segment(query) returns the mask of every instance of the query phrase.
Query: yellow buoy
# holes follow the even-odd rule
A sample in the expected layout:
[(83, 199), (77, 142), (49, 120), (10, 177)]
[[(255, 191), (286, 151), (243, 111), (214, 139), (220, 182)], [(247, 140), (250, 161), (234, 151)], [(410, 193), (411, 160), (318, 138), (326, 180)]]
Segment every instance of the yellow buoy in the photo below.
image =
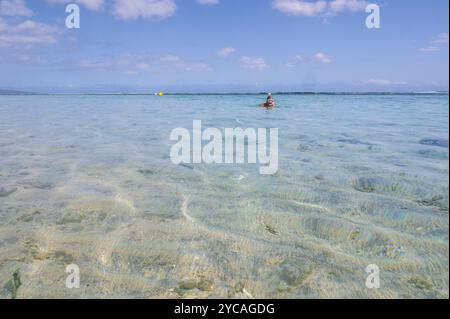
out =
[(157, 96), (164, 96), (164, 93), (163, 92), (159, 92), (154, 94)]

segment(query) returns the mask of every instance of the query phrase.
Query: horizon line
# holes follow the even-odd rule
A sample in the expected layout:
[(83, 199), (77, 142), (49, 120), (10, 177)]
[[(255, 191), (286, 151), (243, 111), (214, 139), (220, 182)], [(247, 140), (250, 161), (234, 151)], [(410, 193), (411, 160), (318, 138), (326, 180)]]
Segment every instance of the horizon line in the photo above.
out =
[(449, 90), (434, 90), (412, 91), (279, 91), (241, 92), (181, 92), (167, 92), (159, 91), (154, 93), (132, 92), (35, 92), (4, 89), (0, 91), (0, 95), (131, 95), (154, 96), (161, 92), (165, 95), (265, 95), (269, 94), (278, 95), (353, 95), (371, 95), (404, 94), (449, 94)]

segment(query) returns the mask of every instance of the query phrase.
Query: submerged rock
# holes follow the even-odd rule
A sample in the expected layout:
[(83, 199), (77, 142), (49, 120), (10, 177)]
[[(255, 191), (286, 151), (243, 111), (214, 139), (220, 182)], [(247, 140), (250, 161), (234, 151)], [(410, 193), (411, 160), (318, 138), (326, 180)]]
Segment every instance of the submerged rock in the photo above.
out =
[(155, 171), (150, 169), (139, 169), (138, 172), (143, 175), (154, 175), (155, 173)]
[(24, 215), (18, 218), (17, 221), (25, 222), (29, 222), (33, 221), (35, 217), (41, 214), (41, 212), (37, 211), (33, 212), (35, 213)]
[(302, 152), (308, 152), (312, 151), (312, 147), (308, 145), (301, 144), (298, 146), (298, 150)]
[(189, 164), (184, 163), (180, 163), (182, 164), (179, 164), (179, 166), (192, 170), (194, 170), (194, 166)]
[(299, 286), (303, 285), (312, 274), (313, 274), (314, 268), (312, 264), (303, 261), (289, 260), (285, 260), (281, 265), (280, 279), (290, 286)]
[(60, 219), (56, 222), (57, 225), (61, 225), (75, 223), (81, 223), (84, 218), (82, 215), (78, 214), (66, 214)]
[(6, 283), (4, 287), (6, 290), (10, 292), (12, 300), (17, 298), (17, 293), (20, 286), (22, 285), (20, 271), (18, 268), (13, 274), (11, 279)]
[(434, 206), (438, 205), (441, 200), (443, 200), (443, 196), (437, 195), (436, 195), (431, 198), (432, 199), (427, 199), (418, 201), (418, 203), (424, 206)]
[(205, 279), (202, 280), (197, 283), (197, 288), (202, 291), (211, 291), (213, 287), (213, 282), (209, 280)]
[(266, 224), (265, 227), (266, 230), (273, 235), (278, 235), (278, 231), (272, 226)]
[(359, 230), (354, 230), (350, 233), (349, 238), (351, 241), (355, 241), (360, 237), (361, 233)]
[(233, 289), (233, 292), (238, 293), (242, 293), (245, 288), (245, 284), (243, 282), (240, 282), (236, 283), (236, 284)]
[(423, 290), (432, 290), (433, 288), (433, 284), (429, 281), (426, 279), (416, 276), (415, 277), (411, 277), (407, 282), (412, 285), (413, 285), (417, 288)]
[(323, 174), (318, 174), (314, 176), (315, 179), (321, 181), (325, 180), (325, 178)]
[(18, 189), (16, 188), (9, 189), (2, 187), (0, 187), (0, 197), (6, 197), (10, 195), (16, 191)]
[(427, 138), (429, 139), (422, 139), (419, 143), (423, 145), (436, 146), (445, 148), (449, 148), (449, 140), (445, 139), (437, 138), (436, 139), (432, 138)]
[(443, 159), (445, 160), (449, 158), (447, 153), (445, 152), (440, 152), (435, 150), (429, 149), (425, 150), (419, 150), (418, 153), (423, 156), (427, 158), (439, 159)]
[(351, 138), (347, 139), (339, 139), (338, 142), (341, 143), (355, 145), (362, 145), (373, 146), (374, 144), (366, 142), (364, 142), (360, 140), (354, 138)]
[(393, 259), (397, 259), (403, 257), (406, 253), (406, 251), (404, 247), (395, 245), (394, 243), (390, 242), (389, 242), (385, 244), (380, 254), (382, 256), (387, 257)]
[(196, 288), (197, 286), (197, 281), (195, 280), (186, 280), (179, 283), (179, 288), (183, 290), (191, 290)]
[(45, 182), (30, 180), (26, 180), (28, 181), (24, 181), (20, 182), (20, 184), (25, 186), (25, 188), (29, 188), (29, 187), (38, 189), (43, 190), (50, 190), (55, 186), (51, 183), (49, 182)]
[(185, 280), (179, 283), (179, 289), (184, 290), (190, 290), (197, 289), (201, 291), (211, 291), (213, 288), (213, 283), (211, 280), (203, 279), (199, 280), (189, 279), (190, 280)]
[(30, 185), (34, 187), (35, 188), (37, 188), (43, 190), (50, 190), (54, 187), (52, 183), (46, 182), (36, 182), (38, 183), (34, 183)]
[(25, 251), (27, 255), (29, 254), (33, 259), (34, 260), (45, 260), (50, 258), (49, 253), (45, 250), (41, 249), (37, 243), (33, 240), (32, 241), (31, 239), (26, 241), (24, 245), (25, 247)]
[(440, 209), (442, 211), (449, 211), (448, 203), (445, 203), (444, 201), (444, 197), (439, 195), (436, 195), (429, 199), (425, 199), (416, 201), (419, 205), (430, 207), (436, 207)]
[(367, 178), (364, 177), (356, 179), (353, 183), (353, 188), (361, 192), (370, 193), (374, 192), (376, 189), (375, 184), (376, 186), (376, 180), (372, 178)]
[(65, 251), (61, 250), (57, 250), (59, 251), (55, 251), (52, 255), (53, 258), (62, 262), (66, 264), (68, 264), (72, 263), (74, 259), (72, 255), (71, 255)]

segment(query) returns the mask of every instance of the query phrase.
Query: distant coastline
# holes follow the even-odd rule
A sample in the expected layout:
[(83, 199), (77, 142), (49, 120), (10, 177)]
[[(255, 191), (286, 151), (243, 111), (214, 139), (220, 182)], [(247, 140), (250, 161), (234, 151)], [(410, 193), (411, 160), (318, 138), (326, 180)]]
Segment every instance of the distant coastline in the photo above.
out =
[(31, 95), (35, 93), (27, 92), (12, 90), (4, 89), (0, 89), (0, 95)]

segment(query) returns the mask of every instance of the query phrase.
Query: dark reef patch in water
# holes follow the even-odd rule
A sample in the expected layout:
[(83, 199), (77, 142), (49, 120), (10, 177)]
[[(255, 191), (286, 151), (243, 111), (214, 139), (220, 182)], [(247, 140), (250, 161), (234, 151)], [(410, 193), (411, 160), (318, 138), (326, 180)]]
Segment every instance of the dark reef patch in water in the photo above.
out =
[(353, 145), (364, 145), (371, 146), (375, 145), (375, 144), (367, 142), (364, 142), (358, 139), (353, 138), (349, 138), (347, 139), (339, 139), (338, 142), (341, 143)]
[(358, 191), (366, 193), (371, 193), (375, 191), (376, 189), (376, 183), (377, 183), (376, 179), (372, 178), (360, 177), (361, 178), (357, 178), (353, 183), (353, 188)]
[(389, 156), (385, 158), (386, 162), (398, 167), (407, 167), (408, 165), (403, 162), (404, 160), (405, 159), (394, 156)]
[(18, 189), (16, 188), (8, 189), (4, 187), (0, 187), (0, 197), (6, 197), (10, 195), (16, 191)]
[(290, 286), (294, 286), (295, 287), (303, 285), (307, 280), (314, 272), (314, 266), (310, 263), (306, 261), (302, 260), (288, 260), (282, 261), (280, 275), (280, 279)]
[(80, 214), (69, 213), (65, 215), (56, 222), (57, 225), (74, 224), (79, 224), (83, 221), (84, 217), (84, 216)]
[(306, 143), (304, 144), (299, 144), (297, 148), (297, 150), (304, 152), (310, 152), (315, 150), (316, 149), (324, 147), (324, 145), (317, 143), (312, 143), (306, 144)]
[(179, 283), (179, 289), (182, 290), (190, 290), (197, 289), (201, 291), (211, 291), (213, 288), (213, 281), (206, 279), (195, 280), (193, 279), (188, 279), (190, 280), (185, 280)]
[(429, 280), (416, 276), (415, 277), (411, 277), (407, 282), (417, 288), (421, 290), (431, 290), (433, 289), (433, 285)]
[(441, 152), (434, 150), (428, 149), (426, 150), (419, 150), (418, 153), (424, 157), (428, 158), (446, 160), (449, 158), (448, 154), (445, 152)]
[(349, 238), (351, 241), (355, 241), (360, 237), (361, 233), (361, 231), (357, 229), (358, 230), (354, 230), (350, 233)]
[(194, 170), (194, 166), (189, 164), (182, 163), (178, 165), (184, 168), (191, 169), (189, 170)]
[(315, 174), (314, 178), (319, 181), (323, 181), (325, 180), (325, 176), (322, 174), (320, 173), (316, 175)]
[(444, 197), (439, 195), (436, 195), (431, 198), (428, 199), (418, 200), (417, 203), (422, 206), (432, 207), (436, 207), (440, 209), (442, 211), (448, 212), (449, 210), (448, 201), (446, 204)]
[(67, 265), (67, 264), (71, 264), (74, 260), (74, 257), (65, 251), (61, 250), (57, 250), (59, 251), (55, 251), (52, 255), (53, 259), (55, 259), (60, 262)]
[(29, 187), (38, 189), (43, 190), (51, 190), (54, 186), (53, 184), (49, 182), (31, 181), (27, 180), (20, 183), (20, 184), (25, 186), (25, 188), (27, 188)]
[(20, 271), (18, 268), (13, 274), (11, 279), (6, 283), (4, 287), (6, 290), (10, 292), (12, 300), (17, 298), (17, 293), (20, 286), (22, 285)]
[(154, 170), (148, 169), (139, 169), (138, 172), (143, 175), (147, 176), (150, 175), (154, 175), (156, 172)]
[(428, 138), (426, 139), (422, 139), (419, 143), (423, 145), (434, 146), (442, 147), (445, 148), (449, 148), (449, 140), (445, 139), (437, 138)]
[(278, 231), (272, 226), (267, 224), (265, 224), (265, 227), (266, 231), (267, 231), (273, 235), (278, 235)]
[(41, 212), (37, 211), (36, 211), (31, 214), (26, 214), (18, 218), (17, 221), (25, 222), (29, 222), (33, 221), (35, 217), (41, 214)]
[(302, 152), (309, 152), (313, 150), (312, 147), (311, 147), (307, 145), (301, 144), (298, 146), (298, 150)]

